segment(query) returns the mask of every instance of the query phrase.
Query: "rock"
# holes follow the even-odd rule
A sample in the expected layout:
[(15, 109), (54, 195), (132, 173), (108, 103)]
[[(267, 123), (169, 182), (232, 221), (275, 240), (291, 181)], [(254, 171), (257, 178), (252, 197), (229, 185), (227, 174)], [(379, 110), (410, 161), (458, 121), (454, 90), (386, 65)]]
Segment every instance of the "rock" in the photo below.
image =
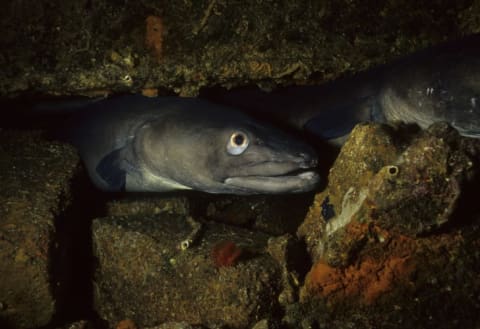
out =
[(198, 199), (203, 201), (205, 217), (210, 220), (223, 223), (244, 227), (274, 235), (282, 235), (287, 233), (294, 234), (296, 230), (304, 218), (313, 197), (313, 193), (297, 195), (268, 195), (236, 196), (232, 195), (212, 196), (204, 196)]
[[(95, 307), (98, 314), (112, 325), (123, 319), (132, 319), (139, 327), (152, 326), (164, 322), (184, 321), (190, 324), (203, 324), (218, 323), (233, 328), (243, 328), (263, 318), (277, 307), (276, 301), (280, 288), (281, 276), (279, 266), (264, 250), (269, 236), (219, 224), (199, 223), (193, 219), (182, 215), (165, 213), (155, 216), (113, 216), (94, 220), (92, 229), (94, 248), (94, 254), (98, 261), (95, 277)], [(227, 257), (237, 250), (241, 250), (234, 262), (213, 260), (212, 257)], [(222, 245), (227, 246), (221, 251), (217, 251)], [(195, 223), (201, 224), (200, 230)], [(184, 244), (187, 239), (190, 243)]]
[[(444, 39), (479, 31), (478, 14), (480, 10), (476, 2), (469, 1), (460, 3), (440, 2), (433, 9), (430, 3), (414, 2), (407, 5), (398, 1), (349, 1), (293, 2), (281, 4), (260, 1), (241, 3), (204, 2), (197, 4), (193, 1), (163, 1), (161, 8), (151, 1), (129, 2), (119, 8), (115, 2), (98, 0), (97, 6), (86, 5), (82, 2), (67, 4), (60, 0), (31, 3), (18, 0), (7, 2), (0, 14), (0, 26), (5, 33), (0, 34), (0, 63), (4, 73), (0, 78), (0, 94), (39, 93), (66, 95), (86, 93), (91, 96), (122, 92), (141, 92), (156, 95), (156, 89), (174, 91), (184, 96), (194, 96), (205, 86), (231, 87), (257, 84), (266, 88), (282, 84), (303, 83), (313, 74), (324, 81), (377, 64), (388, 62), (399, 55), (408, 53)], [(416, 27), (415, 33), (410, 29)]]
[(169, 323), (164, 323), (158, 326), (146, 328), (147, 329), (193, 329), (197, 328), (199, 329), (204, 328), (206, 327), (197, 326), (193, 326), (185, 322), (167, 322)]
[(185, 215), (189, 214), (190, 206), (188, 199), (182, 196), (174, 197), (166, 197), (161, 194), (151, 194), (147, 196), (141, 195), (130, 195), (127, 197), (117, 198), (107, 203), (107, 214), (111, 216), (122, 215), (156, 215), (162, 213), (178, 214)]
[(314, 263), (307, 275), (300, 292), (300, 304), (287, 306), (284, 321), (294, 326), (316, 326), (346, 328), (390, 327), (394, 328), (419, 327), (449, 328), (456, 327), (476, 328), (480, 324), (478, 296), (480, 292), (478, 273), (480, 234), (480, 206), (477, 201), (480, 165), (480, 141), (459, 136), (457, 132), (444, 123), (438, 123), (423, 131), (410, 131), (403, 127), (393, 128), (375, 124), (357, 125), (330, 172), (328, 188), (316, 196), (305, 221), (297, 233), (304, 238)]
[(0, 131), (0, 180), (2, 184), (0, 191), (0, 327), (30, 328), (44, 326), (48, 324), (56, 312), (61, 312), (66, 291), (69, 271), (64, 267), (68, 253), (63, 234), (58, 226), (65, 227), (67, 219), (61, 217), (70, 205), (71, 197), (70, 183), (79, 170), (79, 158), (71, 147), (57, 143), (49, 142), (36, 132), (28, 132)]
[(278, 328), (278, 326), (277, 326), (273, 323), (267, 319), (263, 319), (256, 323), (252, 328), (253, 329), (271, 329)]
[(461, 137), (454, 129), (443, 123), (437, 123), (426, 132), (410, 133), (400, 130), (396, 132), (386, 126), (375, 124), (360, 125), (355, 128), (330, 171), (328, 188), (315, 197), (315, 201), (305, 221), (299, 229), (298, 234), (305, 239), (310, 253), (314, 261), (322, 258), (332, 265), (347, 264), (349, 260), (365, 242), (368, 237), (360, 236), (349, 238), (353, 232), (348, 232), (348, 224), (363, 225), (374, 225), (391, 233), (417, 237), (439, 229), (453, 219), (462, 190), (467, 187), (479, 170), (477, 141)]

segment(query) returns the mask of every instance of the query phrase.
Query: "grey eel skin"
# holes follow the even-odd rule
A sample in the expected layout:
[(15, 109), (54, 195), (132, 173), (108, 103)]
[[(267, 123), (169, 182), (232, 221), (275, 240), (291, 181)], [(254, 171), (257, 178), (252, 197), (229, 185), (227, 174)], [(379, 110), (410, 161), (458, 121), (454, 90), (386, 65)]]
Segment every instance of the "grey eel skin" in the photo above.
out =
[(310, 146), (278, 129), (262, 124), (243, 113), (199, 99), (172, 97), (149, 98), (138, 95), (126, 95), (96, 102), (79, 111), (73, 118), (64, 138), (76, 146), (94, 184), (104, 191), (141, 191), (157, 192), (184, 189), (190, 189), (213, 193), (258, 194), (306, 192), (317, 186), (320, 176), (311, 169), (317, 165), (317, 154)]
[(321, 140), (336, 146), (341, 145), (351, 130), (357, 123), (369, 121), (384, 122), (398, 121), (415, 124), (425, 128), (436, 121), (445, 121), (457, 129), (462, 135), (480, 139), (480, 35), (473, 35), (468, 37), (427, 49), (380, 67), (349, 77), (318, 86), (295, 86), (279, 89), (269, 93), (254, 89), (247, 89), (228, 92), (219, 97), (212, 97), (215, 101), (230, 105), (258, 115), (262, 114), (270, 119), (303, 131)]

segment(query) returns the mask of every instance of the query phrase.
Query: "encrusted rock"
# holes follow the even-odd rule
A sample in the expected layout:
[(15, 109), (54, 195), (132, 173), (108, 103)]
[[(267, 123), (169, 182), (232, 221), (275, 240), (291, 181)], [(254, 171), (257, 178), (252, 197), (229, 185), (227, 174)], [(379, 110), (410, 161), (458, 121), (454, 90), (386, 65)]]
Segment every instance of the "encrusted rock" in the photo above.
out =
[(161, 194), (151, 195), (146, 196), (142, 195), (132, 196), (125, 197), (121, 199), (118, 198), (112, 201), (107, 204), (107, 213), (112, 216), (121, 215), (157, 215), (161, 213), (165, 213), (187, 215), (189, 212), (190, 205), (186, 197), (179, 196), (177, 197), (166, 197)]
[(40, 133), (4, 131), (0, 131), (0, 265), (0, 327), (28, 328), (44, 326), (49, 323), (54, 313), (62, 310), (62, 299), (65, 295), (66, 279), (65, 256), (69, 253), (65, 241), (57, 230), (58, 225), (65, 227), (65, 218), (59, 219), (70, 203), (70, 183), (79, 168), (79, 159), (74, 150), (66, 145), (46, 141)]
[[(348, 324), (366, 325), (357, 319), (363, 318), (380, 327), (393, 323), (401, 323), (403, 327), (418, 326), (423, 327), (433, 319), (436, 327), (447, 328), (459, 326), (472, 328), (478, 325), (478, 296), (480, 285), (476, 276), (480, 255), (477, 251), (480, 240), (480, 208), (477, 195), (480, 157), (480, 141), (461, 137), (456, 131), (444, 123), (437, 123), (425, 131), (415, 131), (402, 127), (393, 128), (375, 124), (357, 125), (330, 172), (328, 188), (318, 195), (298, 233), (305, 240), (314, 263), (306, 277), (300, 293), (301, 308), (287, 308), (287, 319), (304, 318), (293, 312), (305, 312), (310, 323), (335, 323), (342, 327)], [(330, 305), (336, 305), (336, 309), (351, 315), (339, 323)]]
[[(95, 307), (99, 315), (112, 325), (123, 319), (131, 319), (140, 327), (150, 326), (169, 321), (185, 321), (191, 324), (220, 323), (233, 328), (243, 328), (265, 317), (277, 307), (276, 301), (280, 288), (281, 276), (279, 266), (264, 250), (268, 239), (268, 235), (248, 231), (219, 224), (200, 223), (196, 219), (179, 215), (161, 214), (156, 216), (118, 216), (98, 219), (93, 222), (93, 233), (94, 253), (98, 262), (95, 278)], [(192, 242), (185, 247), (184, 242), (190, 238)], [(201, 224), (200, 231), (192, 223)], [(231, 257), (236, 257), (235, 261), (230, 261)]]
[(428, 131), (407, 134), (400, 128), (396, 132), (389, 127), (376, 124), (359, 125), (355, 128), (330, 171), (329, 184), (326, 190), (316, 196), (307, 218), (298, 231), (299, 235), (305, 239), (310, 253), (315, 261), (321, 258), (334, 265), (346, 264), (368, 238), (349, 239), (345, 237), (347, 226), (352, 223), (361, 223), (367, 225), (375, 225), (390, 232), (414, 237), (426, 234), (441, 227), (453, 219), (462, 190), (475, 176), (478, 169), (477, 141), (461, 137), (454, 129), (443, 123), (439, 123), (432, 126)]
[(207, 219), (229, 224), (245, 227), (275, 235), (280, 235), (288, 233), (293, 234), (303, 220), (313, 197), (311, 194), (293, 195), (271, 195), (267, 196), (263, 195), (243, 196), (226, 195), (222, 196), (204, 196), (206, 207), (205, 213)]

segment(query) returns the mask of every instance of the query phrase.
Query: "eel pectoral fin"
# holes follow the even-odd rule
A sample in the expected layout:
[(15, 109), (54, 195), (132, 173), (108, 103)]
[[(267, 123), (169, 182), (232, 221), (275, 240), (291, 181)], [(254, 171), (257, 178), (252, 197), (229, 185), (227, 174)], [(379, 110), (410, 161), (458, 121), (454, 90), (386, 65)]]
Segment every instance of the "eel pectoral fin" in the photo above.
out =
[(325, 140), (329, 140), (338, 138), (347, 135), (359, 121), (353, 121), (348, 118), (343, 117), (341, 118), (328, 118), (324, 115), (318, 115), (309, 120), (305, 123), (304, 128), (307, 132), (320, 137)]
[(95, 169), (98, 176), (108, 185), (107, 189), (113, 191), (125, 191), (127, 172), (125, 168), (124, 152), (124, 148), (120, 148), (111, 152), (102, 158), (98, 164)]
[(378, 121), (375, 117), (371, 117), (375, 115), (375, 100), (371, 97), (365, 97), (341, 105), (337, 107), (323, 109), (307, 120), (303, 127), (307, 132), (324, 140), (329, 141), (339, 140), (345, 137), (349, 134), (356, 124), (369, 121)]

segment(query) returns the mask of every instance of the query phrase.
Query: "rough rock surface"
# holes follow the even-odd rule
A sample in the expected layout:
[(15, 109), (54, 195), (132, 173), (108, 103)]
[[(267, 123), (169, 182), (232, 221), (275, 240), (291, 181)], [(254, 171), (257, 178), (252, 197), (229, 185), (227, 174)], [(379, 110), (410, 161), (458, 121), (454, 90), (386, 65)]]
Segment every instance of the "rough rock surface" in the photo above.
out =
[(65, 295), (66, 275), (68, 271), (66, 256), (68, 249), (58, 227), (65, 227), (65, 218), (59, 218), (67, 209), (71, 200), (71, 181), (79, 169), (79, 159), (75, 151), (66, 145), (45, 141), (40, 133), (28, 132), (0, 131), (0, 271), (0, 327), (29, 328), (44, 326), (49, 323), (55, 312), (63, 310), (61, 303)]
[[(123, 319), (130, 318), (139, 326), (151, 326), (170, 321), (186, 321), (192, 324), (222, 323), (233, 328), (244, 328), (276, 310), (280, 285), (280, 272), (278, 264), (265, 251), (268, 235), (248, 231), (219, 224), (202, 224), (180, 215), (161, 214), (156, 216), (131, 216), (102, 218), (94, 221), (92, 230), (95, 256), (98, 262), (95, 278), (95, 306), (100, 316), (112, 325)], [(183, 242), (190, 238), (190, 243), (187, 247)]]
[[(374, 322), (382, 327), (394, 321), (401, 321), (407, 327), (414, 325), (421, 327), (434, 323), (436, 328), (447, 328), (459, 326), (473, 328), (480, 323), (478, 296), (480, 289), (478, 278), (478, 266), (480, 255), (476, 249), (480, 242), (480, 208), (477, 195), (480, 169), (480, 141), (458, 136), (457, 132), (444, 123), (433, 124), (427, 131), (416, 133), (402, 127), (396, 129), (376, 124), (359, 125), (354, 130), (331, 169), (327, 189), (318, 195), (298, 233), (305, 241), (314, 263), (307, 276), (301, 291), (301, 300), (317, 310), (309, 315), (323, 311), (323, 316), (312, 316), (313, 321), (331, 321), (335, 313), (351, 310), (352, 315), (345, 318), (338, 326), (343, 328), (351, 320), (362, 328), (369, 328)], [(324, 314), (328, 305), (335, 305), (336, 311)], [(391, 313), (380, 313), (391, 308)]]
[(204, 195), (199, 197), (201, 206), (198, 201), (192, 200), (194, 210), (202, 214), (208, 220), (243, 227), (277, 236), (288, 233), (295, 234), (296, 230), (304, 218), (313, 199), (313, 193), (304, 193), (297, 195), (264, 195), (242, 196), (227, 195), (219, 196)]
[(315, 261), (322, 258), (333, 264), (343, 264), (348, 262), (349, 252), (355, 252), (355, 245), (362, 242), (342, 238), (351, 223), (359, 223), (366, 226), (372, 224), (392, 233), (413, 237), (425, 235), (454, 220), (459, 200), (463, 190), (469, 187), (478, 175), (480, 147), (477, 140), (461, 137), (454, 129), (443, 123), (433, 124), (427, 131), (412, 132), (410, 127), (400, 127), (396, 132), (390, 127), (377, 124), (368, 124), (358, 125), (353, 131), (330, 171), (328, 188), (315, 197), (315, 203), (305, 221), (299, 229), (299, 235), (305, 238), (310, 253)]
[(479, 10), (478, 2), (473, 0), (424, 2), (408, 2), (397, 0), (374, 1), (356, 0), (291, 1), (284, 3), (273, 1), (224, 1), (220, 0), (200, 1), (157, 1), (153, 0), (131, 1), (120, 4), (111, 0), (91, 1), (61, 0), (31, 2), (15, 0), (6, 2), (0, 13), (0, 65), (3, 70), (0, 79), (0, 95), (11, 95), (26, 92), (37, 92), (62, 95), (83, 94), (94, 95), (128, 91), (155, 94), (158, 88), (172, 90), (183, 95), (196, 95), (201, 87), (217, 85), (229, 87), (253, 83), (268, 88), (274, 85), (306, 80), (315, 72), (323, 82), (348, 72), (359, 71), (445, 39), (480, 31), (478, 18)]

